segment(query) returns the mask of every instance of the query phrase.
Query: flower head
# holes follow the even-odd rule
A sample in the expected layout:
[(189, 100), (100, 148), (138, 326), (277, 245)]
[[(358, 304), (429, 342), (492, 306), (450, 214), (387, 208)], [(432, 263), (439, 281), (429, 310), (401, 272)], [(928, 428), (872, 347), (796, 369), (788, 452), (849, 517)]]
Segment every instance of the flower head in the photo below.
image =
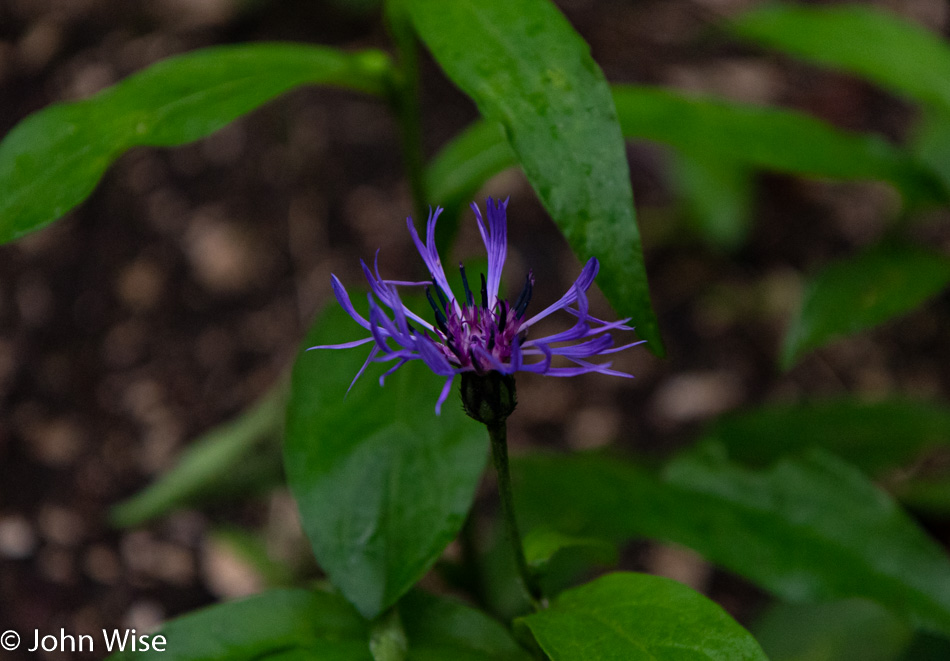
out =
[[(341, 344), (315, 346), (310, 349), (342, 349), (373, 343), (369, 356), (353, 380), (353, 384), (371, 362), (396, 362), (380, 378), (380, 382), (410, 360), (421, 360), (435, 373), (447, 379), (436, 405), (437, 414), (448, 395), (455, 376), (468, 373), (483, 375), (496, 372), (507, 377), (519, 371), (564, 377), (593, 372), (628, 377), (632, 375), (610, 369), (611, 362), (595, 364), (588, 359), (626, 349), (643, 341), (615, 347), (609, 330), (632, 331), (626, 320), (604, 322), (589, 315), (587, 293), (600, 267), (596, 258), (591, 257), (570, 289), (559, 300), (531, 317), (525, 317), (534, 286), (534, 276), (529, 270), (520, 293), (513, 303), (498, 296), (507, 249), (506, 201), (487, 200), (487, 224), (476, 204), (471, 205), (488, 255), (487, 276), (483, 274), (474, 290), (463, 265), (459, 265), (463, 288), (462, 297), (457, 297), (450, 287), (435, 245), (435, 226), (442, 209), (430, 211), (423, 243), (411, 218), (407, 219), (408, 230), (432, 278), (427, 282), (410, 282), (382, 279), (376, 263), (372, 271), (365, 262), (360, 261), (370, 287), (368, 320), (357, 312), (340, 280), (333, 274), (332, 286), (338, 302), (357, 323), (371, 333), (369, 337)], [(532, 326), (560, 309), (574, 316), (574, 324), (568, 329), (542, 338), (529, 338)], [(431, 322), (402, 304), (398, 291), (399, 286), (423, 287), (432, 311)], [(567, 360), (569, 366), (551, 365), (556, 356)]]

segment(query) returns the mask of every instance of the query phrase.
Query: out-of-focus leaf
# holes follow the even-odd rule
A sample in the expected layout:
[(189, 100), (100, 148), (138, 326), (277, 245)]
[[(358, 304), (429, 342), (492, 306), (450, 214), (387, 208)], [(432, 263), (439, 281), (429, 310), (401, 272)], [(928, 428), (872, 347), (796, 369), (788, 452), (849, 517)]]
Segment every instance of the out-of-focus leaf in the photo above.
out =
[(293, 582), (293, 571), (286, 563), (273, 559), (268, 551), (264, 534), (235, 526), (223, 526), (214, 528), (209, 536), (212, 542), (223, 546), (238, 559), (244, 563), (262, 579), (266, 587), (272, 588), (292, 586)]
[(828, 265), (808, 283), (799, 314), (793, 321), (783, 343), (782, 366), (789, 369), (804, 354), (827, 343), (833, 339), (869, 328), (912, 310), (944, 289), (950, 281), (950, 258), (914, 246), (885, 244), (875, 246), (862, 254)]
[(751, 169), (747, 164), (721, 157), (717, 154), (691, 155), (680, 153), (673, 160), (674, 183), (682, 200), (682, 204), (688, 220), (710, 244), (724, 250), (733, 250), (743, 243), (750, 227), (753, 198), (753, 179)]
[[(318, 560), (336, 587), (367, 617), (372, 618), (390, 606), (424, 574), (458, 532), (471, 503), (488, 454), (485, 430), (463, 414), (461, 407), (447, 403), (439, 417), (433, 411), (442, 383), (418, 361), (411, 361), (379, 386), (377, 369), (368, 370), (347, 394), (347, 389), (369, 351), (364, 347), (355, 349), (302, 351), (295, 364), (286, 434), (285, 457), (288, 480), (298, 503), (303, 525)], [(312, 328), (304, 347), (352, 340), (365, 332), (335, 305)]]
[(235, 493), (235, 482), (247, 493), (249, 485), (258, 482), (268, 485), (273, 484), (272, 477), (280, 475), (280, 453), (275, 443), (272, 452), (265, 451), (262, 456), (255, 456), (254, 451), (262, 442), (280, 435), (288, 397), (286, 384), (282, 383), (271, 390), (262, 400), (233, 420), (212, 430), (192, 443), (183, 453), (177, 464), (156, 482), (134, 496), (115, 506), (110, 513), (111, 522), (118, 527), (131, 527), (165, 514), (174, 509), (207, 498)]
[(449, 599), (430, 595), (419, 591), (412, 591), (400, 601), (399, 607), (405, 630), (409, 639), (409, 661), (444, 661), (448, 659), (455, 661), (527, 661), (531, 658), (517, 645), (503, 626), (482, 612)]
[(158, 659), (176, 661), (251, 661), (286, 653), (300, 654), (291, 658), (318, 658), (322, 661), (373, 661), (369, 651), (367, 622), (340, 596), (305, 590), (274, 590), (240, 601), (234, 601), (210, 607), (175, 619), (165, 624), (158, 633), (164, 636), (167, 642), (165, 651), (131, 652), (127, 646), (125, 653), (114, 654), (108, 658), (114, 661), (125, 659)]
[(950, 111), (950, 47), (937, 35), (892, 13), (857, 4), (817, 7), (775, 3), (754, 8), (731, 23), (730, 30), (737, 36), (822, 64), (853, 73), (872, 81), (887, 89), (920, 102)]
[(612, 543), (597, 538), (568, 535), (552, 529), (542, 527), (538, 527), (531, 530), (524, 538), (524, 551), (526, 559), (530, 566), (536, 570), (543, 571), (554, 556), (567, 549), (584, 549), (595, 555), (605, 564), (611, 564), (617, 562), (617, 549)]
[(873, 600), (927, 630), (950, 634), (950, 559), (886, 494), (875, 487), (862, 473), (828, 454), (816, 450), (799, 459), (784, 459), (765, 472), (739, 468), (710, 453), (684, 456), (671, 463), (660, 480), (626, 461), (595, 456), (525, 457), (513, 464), (516, 481), (515, 501), (527, 526), (542, 524), (572, 534), (601, 536), (619, 541), (637, 535), (681, 544), (789, 601), (820, 601), (857, 597)]
[(434, 205), (441, 205), (447, 208), (454, 204), (467, 203), (487, 179), (504, 169), (517, 164), (516, 157), (507, 140), (502, 126), (496, 122), (479, 121), (473, 123), (444, 147), (430, 163), (426, 171), (427, 189)]
[(727, 448), (730, 457), (740, 462), (760, 466), (771, 463), (782, 456), (811, 448), (822, 448), (846, 460), (873, 475), (910, 462), (927, 449), (950, 443), (950, 407), (905, 400), (888, 400), (865, 402), (853, 399), (836, 399), (809, 403), (763, 407), (745, 412), (726, 415), (712, 424), (702, 439), (720, 443)]
[(7, 242), (54, 221), (89, 196), (108, 166), (125, 151), (137, 146), (175, 146), (202, 138), (285, 92), (304, 84), (328, 84), (371, 93), (382, 93), (390, 71), (389, 58), (377, 51), (348, 54), (331, 48), (300, 45), (264, 43), (210, 48), (163, 60), (88, 99), (71, 103), (55, 104), (24, 119), (0, 142), (0, 243)]
[(369, 645), (374, 661), (405, 661), (408, 648), (408, 641), (397, 610), (391, 609), (376, 619), (371, 628)]
[(691, 98), (677, 91), (646, 86), (615, 85), (613, 89), (618, 114), (625, 136), (642, 138), (668, 144), (689, 154), (702, 154), (711, 159), (717, 157), (766, 169), (818, 177), (881, 180), (891, 182), (911, 200), (947, 200), (947, 194), (938, 178), (909, 155), (878, 136), (844, 131), (803, 113), (784, 109), (762, 107), (709, 98)]
[(603, 265), (597, 282), (619, 314), (632, 317), (638, 333), (656, 354), (664, 352), (650, 301), (638, 228), (636, 224), (625, 147), (606, 80), (589, 53), (589, 47), (549, 0), (508, 0), (502, 3), (479, 0), (410, 0), (406, 3), (421, 39), (450, 78), (473, 99), (486, 119), (502, 124), (527, 178), (581, 261), (595, 255)]
[(936, 515), (945, 516), (950, 513), (950, 475), (945, 474), (941, 476), (914, 477), (889, 485), (895, 495), (908, 507), (918, 511), (931, 513)]
[(933, 111), (925, 113), (915, 128), (911, 143), (911, 149), (919, 161), (929, 167), (941, 180), (946, 190), (950, 190), (950, 112)]
[(776, 604), (764, 613), (751, 629), (771, 661), (896, 661), (913, 638), (913, 629), (882, 607), (866, 600), (853, 599), (826, 603), (804, 605)]
[(945, 637), (928, 634), (918, 634), (912, 642), (897, 661), (944, 661), (950, 657), (950, 640)]
[(614, 573), (563, 593), (546, 609), (519, 619), (515, 624), (528, 628), (552, 661), (658, 661), (685, 659), (720, 661), (767, 660), (754, 638), (713, 601), (674, 580), (646, 574)]

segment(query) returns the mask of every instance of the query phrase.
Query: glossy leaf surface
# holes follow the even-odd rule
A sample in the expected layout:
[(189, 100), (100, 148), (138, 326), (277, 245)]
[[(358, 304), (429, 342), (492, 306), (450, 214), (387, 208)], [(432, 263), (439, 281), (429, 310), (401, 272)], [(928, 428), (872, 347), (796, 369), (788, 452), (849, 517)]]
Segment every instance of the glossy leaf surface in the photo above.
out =
[(606, 80), (590, 55), (588, 46), (549, 0), (509, 0), (505, 2), (410, 0), (407, 4), (418, 33), (449, 77), (475, 101), (486, 120), (502, 124), (527, 178), (581, 261), (595, 255), (602, 263), (598, 284), (620, 315), (632, 317), (639, 334), (657, 354), (663, 350), (649, 296), (640, 238), (635, 218), (625, 147)]
[(756, 640), (719, 606), (699, 593), (673, 580), (647, 574), (613, 573), (563, 593), (556, 598), (549, 608), (521, 618), (517, 623), (528, 628), (552, 661), (673, 661), (686, 659), (717, 661), (767, 661)]
[(907, 245), (878, 245), (859, 255), (830, 264), (811, 279), (807, 286), (800, 312), (793, 321), (784, 341), (782, 352), (782, 363), (786, 368), (792, 366), (804, 354), (827, 343), (833, 339), (869, 328), (912, 310), (947, 287), (950, 282), (950, 258), (930, 251)]
[[(378, 384), (379, 369), (368, 369), (347, 395), (347, 389), (369, 351), (365, 346), (353, 349), (301, 351), (295, 364), (286, 435), (285, 460), (288, 480), (297, 501), (303, 525), (318, 560), (336, 587), (367, 617), (375, 617), (402, 596), (424, 574), (458, 532), (471, 503), (487, 457), (487, 435), (483, 427), (466, 417), (460, 407), (448, 402), (439, 417), (433, 410), (443, 381), (414, 360), (387, 378), (383, 388)], [(305, 347), (349, 341), (366, 333), (336, 305), (310, 331)]]
[(350, 54), (324, 47), (271, 43), (209, 48), (166, 59), (83, 101), (52, 105), (24, 119), (0, 142), (0, 243), (7, 242), (54, 221), (88, 197), (105, 171), (124, 152), (136, 146), (175, 146), (202, 138), (285, 92), (303, 84), (325, 84), (381, 94), (390, 66), (387, 56), (377, 51)]

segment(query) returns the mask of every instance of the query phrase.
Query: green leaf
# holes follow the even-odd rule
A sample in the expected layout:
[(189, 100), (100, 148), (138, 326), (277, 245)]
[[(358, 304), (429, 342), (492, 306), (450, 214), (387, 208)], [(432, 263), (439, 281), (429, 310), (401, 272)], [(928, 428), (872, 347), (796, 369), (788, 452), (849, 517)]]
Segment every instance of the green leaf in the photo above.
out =
[(913, 246), (885, 244), (875, 246), (860, 255), (839, 261), (827, 266), (808, 283), (800, 312), (793, 321), (783, 344), (782, 364), (786, 369), (795, 364), (802, 355), (829, 342), (834, 338), (867, 329), (912, 310), (943, 290), (950, 281), (950, 258)]
[(879, 136), (843, 131), (811, 116), (791, 110), (762, 107), (711, 98), (691, 98), (673, 90), (643, 86), (616, 85), (613, 89), (618, 114), (625, 136), (647, 139), (670, 145), (689, 154), (704, 154), (709, 160), (717, 157), (770, 170), (837, 179), (871, 179), (891, 182), (911, 200), (947, 200), (947, 194), (934, 175), (910, 156)]
[(690, 659), (718, 661), (767, 660), (765, 655), (754, 638), (737, 623), (719, 606), (702, 595), (671, 579), (644, 574), (614, 573), (563, 593), (546, 609), (519, 619), (517, 624), (528, 628), (552, 661), (653, 661)]
[(927, 476), (921, 477), (915, 476), (888, 486), (907, 507), (917, 511), (924, 512), (945, 518), (950, 512), (950, 475), (945, 474), (938, 476)]
[(7, 242), (54, 221), (88, 197), (109, 165), (125, 151), (136, 146), (175, 146), (202, 138), (285, 92), (304, 84), (328, 84), (380, 95), (391, 69), (387, 56), (376, 51), (349, 54), (326, 47), (263, 43), (250, 45), (209, 48), (164, 60), (83, 101), (53, 105), (24, 119), (0, 142), (0, 243)]
[(914, 129), (914, 133), (911, 139), (911, 150), (919, 161), (929, 167), (932, 172), (940, 178), (946, 190), (950, 190), (950, 113), (942, 112), (925, 112), (923, 116)]
[(614, 564), (617, 560), (617, 548), (612, 544), (602, 539), (568, 535), (552, 529), (541, 527), (533, 528), (525, 537), (523, 542), (525, 557), (530, 566), (535, 570), (542, 571), (558, 553), (568, 549), (583, 549), (589, 551), (605, 564)]
[[(354, 349), (302, 351), (294, 367), (286, 436), (285, 459), (289, 483), (297, 500), (303, 525), (319, 562), (337, 588), (367, 617), (371, 619), (393, 604), (428, 570), (459, 530), (472, 501), (488, 454), (485, 429), (466, 417), (459, 406), (449, 401), (439, 417), (433, 410), (443, 382), (417, 360), (406, 364), (379, 386), (377, 369), (369, 369), (346, 394), (367, 353), (366, 347)], [(367, 333), (335, 305), (310, 331), (304, 347), (358, 339)]]
[(717, 154), (690, 155), (683, 152), (673, 159), (673, 175), (687, 218), (703, 238), (714, 246), (723, 250), (734, 250), (744, 242), (750, 228), (753, 200), (753, 179), (751, 168), (743, 162), (730, 160)]
[(771, 661), (896, 661), (913, 638), (913, 630), (877, 604), (863, 600), (848, 600), (806, 605), (777, 604), (768, 609), (751, 629)]
[(412, 591), (401, 600), (399, 606), (406, 632), (410, 642), (408, 660), (413, 661), (444, 661), (449, 658), (455, 661), (527, 661), (531, 658), (517, 645), (503, 626), (482, 612), (447, 598), (434, 596), (418, 591)]
[(165, 651), (131, 652), (127, 646), (125, 653), (112, 654), (109, 658), (115, 661), (126, 659), (162, 659), (166, 661), (195, 661), (204, 660), (251, 661), (285, 652), (310, 652), (308, 658), (318, 658), (324, 661), (370, 661), (367, 624), (353, 608), (338, 596), (320, 592), (300, 590), (272, 590), (244, 600), (225, 603), (194, 612), (168, 622), (158, 631), (167, 641)]
[(281, 383), (266, 394), (264, 398), (233, 420), (215, 428), (189, 445), (173, 468), (161, 476), (159, 480), (134, 496), (114, 507), (110, 514), (111, 523), (120, 527), (134, 526), (201, 499), (231, 495), (239, 492), (235, 485), (239, 485), (241, 492), (246, 493), (250, 484), (258, 483), (272, 485), (280, 475), (279, 451), (273, 450), (279, 461), (272, 461), (272, 453), (266, 450), (259, 456), (255, 456), (255, 451), (263, 442), (279, 436), (283, 422), (288, 397), (286, 384)]
[(466, 93), (474, 99), (485, 119), (502, 124), (530, 183), (580, 259), (596, 256), (603, 265), (597, 282), (619, 314), (632, 317), (639, 334), (656, 354), (664, 352), (650, 301), (639, 233), (636, 224), (625, 147), (605, 78), (590, 55), (588, 46), (549, 0), (458, 0), (448, 3), (441, 0), (410, 0), (407, 4), (418, 33), (446, 74)]
[(874, 600), (923, 629), (950, 634), (950, 562), (943, 551), (886, 495), (857, 470), (827, 454), (815, 451), (799, 459), (784, 459), (765, 472), (739, 468), (712, 454), (682, 456), (668, 466), (661, 480), (625, 461), (595, 456), (524, 458), (515, 463), (516, 500), (527, 528), (542, 523), (572, 534), (601, 536), (619, 541), (637, 535), (681, 544), (789, 601), (816, 601), (857, 597)]
[(727, 415), (714, 422), (703, 436), (703, 441), (720, 443), (727, 448), (730, 457), (740, 462), (760, 466), (771, 463), (782, 456), (812, 448), (822, 448), (846, 460), (873, 475), (909, 463), (929, 449), (950, 443), (950, 407), (899, 399), (865, 402), (848, 398), (797, 404), (767, 406), (740, 413)]
[(517, 159), (507, 140), (502, 126), (494, 122), (477, 121), (473, 123), (446, 145), (428, 165), (426, 171), (426, 187), (434, 204), (448, 208), (460, 204), (467, 204), (485, 181), (502, 170), (517, 164)]
[(392, 608), (374, 622), (370, 635), (369, 645), (374, 661), (405, 661), (408, 648), (408, 641), (397, 610)]
[(859, 75), (885, 88), (925, 104), (950, 110), (950, 47), (937, 35), (894, 14), (858, 4), (816, 7), (786, 4), (772, 4), (756, 8), (738, 18), (731, 26), (731, 31), (738, 36), (819, 63)]

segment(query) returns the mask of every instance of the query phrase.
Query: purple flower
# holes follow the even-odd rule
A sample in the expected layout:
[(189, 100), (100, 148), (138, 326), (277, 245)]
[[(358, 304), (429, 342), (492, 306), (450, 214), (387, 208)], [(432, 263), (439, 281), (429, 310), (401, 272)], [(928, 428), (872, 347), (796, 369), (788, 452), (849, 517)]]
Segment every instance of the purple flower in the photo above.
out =
[[(343, 285), (336, 276), (332, 275), (332, 287), (339, 303), (355, 321), (370, 333), (369, 337), (341, 344), (316, 346), (309, 349), (343, 349), (373, 343), (370, 354), (354, 379), (353, 384), (371, 362), (396, 362), (380, 378), (380, 382), (410, 360), (421, 360), (435, 373), (447, 379), (436, 405), (436, 414), (440, 411), (456, 375), (471, 372), (481, 375), (494, 371), (509, 376), (519, 371), (558, 376), (572, 376), (592, 372), (628, 377), (632, 375), (610, 369), (611, 362), (593, 364), (588, 359), (623, 350), (643, 342), (633, 342), (615, 348), (609, 330), (632, 331), (626, 324), (630, 319), (606, 323), (589, 315), (586, 295), (599, 269), (597, 258), (590, 258), (571, 288), (557, 301), (526, 320), (525, 315), (532, 293), (535, 276), (529, 271), (522, 291), (513, 304), (499, 297), (499, 287), (507, 250), (506, 210), (508, 201), (498, 202), (487, 198), (487, 228), (477, 204), (471, 203), (488, 255), (487, 276), (481, 275), (479, 291), (472, 291), (464, 266), (459, 265), (464, 291), (463, 298), (456, 297), (448, 283), (435, 244), (435, 226), (442, 209), (431, 210), (427, 223), (425, 244), (420, 238), (411, 218), (407, 219), (408, 229), (431, 275), (431, 282), (408, 282), (382, 279), (376, 263), (373, 271), (361, 260), (363, 270), (370, 287), (368, 321), (355, 310)], [(397, 286), (423, 286), (433, 313), (434, 323), (416, 314), (401, 302)], [(541, 338), (529, 338), (531, 327), (558, 310), (565, 310), (576, 319), (569, 329)], [(555, 356), (565, 359), (571, 366), (552, 366)]]

